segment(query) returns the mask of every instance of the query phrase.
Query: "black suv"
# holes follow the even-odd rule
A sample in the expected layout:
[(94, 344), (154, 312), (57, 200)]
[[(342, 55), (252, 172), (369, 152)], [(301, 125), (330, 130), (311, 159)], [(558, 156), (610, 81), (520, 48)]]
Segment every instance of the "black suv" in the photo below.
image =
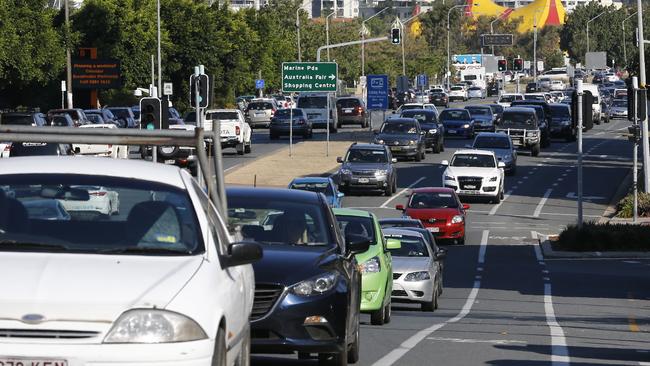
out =
[(425, 148), (431, 149), (433, 153), (439, 153), (444, 150), (444, 126), (440, 123), (438, 123), (438, 117), (436, 112), (432, 110), (423, 110), (412, 109), (401, 112), (401, 117), (408, 118), (414, 118), (418, 121), (422, 130), (425, 131)]
[(338, 157), (336, 161), (342, 164), (338, 173), (339, 191), (349, 195), (349, 191), (353, 189), (377, 191), (382, 191), (386, 196), (390, 196), (397, 190), (397, 176), (395, 167), (393, 165), (396, 161), (387, 147), (383, 145), (373, 144), (363, 144), (353, 143), (347, 152), (345, 158)]
[(541, 138), (541, 147), (546, 147), (550, 146), (551, 142), (551, 132), (550, 128), (552, 121), (552, 110), (549, 103), (544, 101), (532, 100), (521, 100), (519, 101), (514, 101), (511, 103), (511, 107), (529, 107), (535, 109), (537, 114), (539, 127), (542, 133)]
[(388, 146), (393, 155), (406, 158), (412, 158), (416, 161), (420, 161), (425, 158), (425, 131), (422, 130), (418, 121), (413, 118), (392, 118), (385, 121), (375, 136), (374, 143)]

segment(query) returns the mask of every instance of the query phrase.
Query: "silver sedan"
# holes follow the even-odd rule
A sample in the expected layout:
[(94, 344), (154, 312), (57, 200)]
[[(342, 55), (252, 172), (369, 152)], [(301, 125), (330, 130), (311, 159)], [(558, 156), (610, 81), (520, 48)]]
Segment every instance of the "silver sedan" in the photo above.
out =
[(401, 249), (391, 249), (393, 264), (393, 288), (391, 298), (393, 302), (420, 303), (422, 311), (434, 311), (438, 305), (438, 298), (442, 284), (442, 270), (441, 261), (444, 257), (444, 251), (434, 252), (427, 243), (427, 240), (421, 233), (407, 230), (390, 228), (382, 231), (387, 239), (393, 239), (401, 241)]

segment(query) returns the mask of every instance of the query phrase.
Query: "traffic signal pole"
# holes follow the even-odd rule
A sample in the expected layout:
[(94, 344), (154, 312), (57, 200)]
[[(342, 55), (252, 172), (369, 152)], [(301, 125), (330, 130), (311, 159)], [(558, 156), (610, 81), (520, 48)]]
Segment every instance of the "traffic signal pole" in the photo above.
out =
[[(201, 98), (199, 88), (200, 79), (199, 81), (200, 70), (200, 66), (195, 66), (194, 73), (194, 84), (193, 86), (195, 90), (195, 107), (196, 123), (196, 127), (199, 128), (203, 127), (201, 115), (201, 110), (200, 106)], [(199, 185), (203, 187), (202, 180), (201, 167), (197, 165), (197, 178), (199, 181)], [(218, 131), (214, 127), (213, 123), (213, 131)], [(213, 143), (217, 143), (214, 140)]]
[[(645, 45), (643, 28), (644, 30), (642, 0), (637, 0), (637, 12), (639, 61), (639, 86), (642, 90), (646, 88), (645, 56), (644, 51)], [(640, 122), (641, 124), (643, 151), (644, 191), (646, 192), (650, 192), (650, 146), (648, 132), (648, 118), (647, 113)]]
[(582, 144), (583, 140), (582, 136), (583, 120), (583, 81), (579, 79), (576, 80), (577, 104), (577, 117), (578, 121), (577, 126), (578, 160), (577, 169), (578, 213), (578, 228), (582, 228), (583, 222), (583, 173), (582, 168), (583, 152), (583, 148)]

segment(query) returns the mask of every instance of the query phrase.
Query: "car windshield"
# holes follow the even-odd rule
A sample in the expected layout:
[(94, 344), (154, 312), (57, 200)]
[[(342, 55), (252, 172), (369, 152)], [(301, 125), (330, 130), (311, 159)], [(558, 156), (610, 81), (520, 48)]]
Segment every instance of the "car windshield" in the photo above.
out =
[(381, 150), (369, 149), (363, 149), (358, 148), (354, 149), (350, 149), (347, 156), (346, 161), (353, 163), (387, 163), (386, 152)]
[(551, 106), (551, 108), (552, 116), (556, 118), (559, 117), (570, 117), (570, 108), (567, 106)]
[(544, 96), (542, 95), (525, 95), (524, 98), (526, 100), (535, 100), (544, 101), (546, 100)]
[(413, 122), (401, 122), (389, 121), (391, 122), (386, 122), (382, 125), (380, 133), (395, 134), (417, 134), (417, 125)]
[(71, 124), (69, 120), (68, 119), (69, 117), (65, 115), (59, 115), (55, 116), (52, 116), (51, 120), (51, 124), (52, 126), (65, 127), (71, 126)]
[(425, 243), (423, 238), (418, 236), (394, 235), (386, 235), (386, 239), (393, 239), (400, 240), (402, 246), (398, 249), (390, 249), (391, 255), (398, 257), (428, 257), (429, 255), (426, 243)]
[(125, 108), (110, 108), (109, 110), (118, 118), (127, 119), (125, 118), (130, 118), (132, 117), (130, 113), (129, 114), (129, 109)]
[(196, 122), (196, 112), (189, 112), (185, 115), (184, 120), (185, 123), (190, 123), (195, 124)]
[(90, 122), (96, 124), (103, 124), (104, 122), (104, 121), (101, 115), (97, 114), (87, 114), (87, 117)]
[(251, 102), (250, 104), (249, 102), (247, 109), (250, 110), (264, 110), (273, 109), (273, 104), (270, 102)]
[(500, 105), (496, 104), (492, 105), (490, 105), (490, 106), (494, 112), (498, 114), (503, 113), (504, 109), (504, 107)]
[(292, 114), (293, 116), (294, 117), (298, 117), (302, 116), (303, 111), (300, 109), (283, 109), (276, 111), (276, 112), (274, 116), (277, 117), (285, 117), (288, 119)]
[(455, 87), (451, 87), (450, 90), (453, 91), (462, 91), (463, 89), (463, 87), (457, 86), (453, 86)]
[(401, 114), (401, 117), (408, 118), (413, 118), (417, 120), (420, 124), (427, 123), (425, 124), (437, 123), (437, 118), (435, 113), (425, 113), (421, 111), (413, 110), (409, 110), (411, 111), (406, 111)]
[(331, 246), (330, 232), (320, 205), (286, 200), (276, 199), (271, 196), (263, 200), (254, 197), (236, 196), (229, 196), (228, 201), (230, 226), (240, 231), (244, 239), (266, 244), (284, 245)]
[(208, 113), (207, 112), (206, 119), (215, 120), (238, 120), (239, 116), (237, 112), (235, 111), (222, 111), (218, 112), (214, 112)]
[(511, 103), (512, 101), (516, 100), (516, 97), (513, 95), (504, 95), (500, 97), (499, 102)]
[(403, 111), (407, 110), (418, 109), (424, 109), (424, 106), (421, 104), (404, 104), (406, 105), (402, 105), (400, 109)]
[(345, 99), (341, 99), (337, 100), (336, 104), (338, 108), (354, 108), (361, 105), (361, 104), (358, 99), (352, 98), (347, 98)]
[(327, 108), (327, 96), (312, 96), (308, 97), (304, 96), (305, 97), (299, 97), (297, 107), (301, 108), (314, 109), (320, 109)]
[(471, 115), (492, 115), (492, 113), (490, 109), (489, 108), (481, 107), (465, 107), (465, 109), (469, 111)]
[(337, 220), (340, 228), (345, 237), (351, 236), (352, 235), (361, 236), (369, 239), (371, 243), (375, 244), (375, 232), (372, 218), (368, 217), (364, 217), (343, 215), (336, 215)]
[(420, 209), (445, 208), (458, 208), (458, 202), (455, 198), (451, 193), (425, 192), (421, 193), (415, 193), (411, 195), (408, 205), (409, 208)]
[(332, 189), (329, 184), (330, 183), (324, 182), (293, 182), (289, 188), (291, 189), (295, 189), (308, 191), (322, 193), (328, 196), (332, 196), (333, 194)]
[(510, 149), (509, 137), (504, 135), (503, 137), (491, 136), (477, 136), (477, 137), (473, 145), (474, 148), (481, 149)]
[(520, 128), (536, 128), (535, 121), (532, 114), (528, 113), (515, 112), (511, 112), (505, 111), (501, 123), (501, 127)]
[(471, 167), (488, 168), (492, 168), (496, 167), (494, 159), (492, 155), (476, 154), (456, 154), (452, 159), (451, 166), (456, 167)]
[(440, 114), (440, 119), (451, 120), (466, 120), (470, 119), (469, 112), (466, 110), (445, 110)]
[(627, 108), (627, 107), (628, 104), (626, 100), (615, 100), (612, 102), (612, 106), (617, 107)]
[[(187, 191), (165, 184), (97, 175), (57, 174), (22, 174), (0, 176), (0, 251), (29, 251), (75, 253), (154, 255), (190, 255), (204, 252), (197, 219)], [(52, 212), (59, 207), (59, 213)]]

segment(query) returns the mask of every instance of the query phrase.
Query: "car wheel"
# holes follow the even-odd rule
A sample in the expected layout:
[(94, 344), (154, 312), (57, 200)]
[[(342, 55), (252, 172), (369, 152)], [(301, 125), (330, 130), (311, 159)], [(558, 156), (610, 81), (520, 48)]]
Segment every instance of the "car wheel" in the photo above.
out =
[(422, 155), (420, 151), (417, 151), (414, 159), (416, 162), (420, 162), (422, 159)]
[(440, 279), (438, 283), (438, 294), (441, 295), (442, 295), (443, 291), (443, 282), (444, 284), (443, 278), (443, 274), (441, 269), (440, 275)]
[(424, 160), (426, 159), (426, 149), (423, 149), (422, 153), (421, 151), (421, 159)]
[(437, 296), (437, 292), (435, 291), (433, 291), (432, 296), (432, 300), (427, 302), (423, 302), (421, 305), (421, 311), (426, 312), (433, 312), (435, 309), (435, 304)]
[(250, 154), (252, 151), (252, 143), (250, 140), (247, 145), (246, 143), (244, 147), (244, 151), (246, 154)]
[(346, 360), (348, 364), (353, 364), (358, 362), (360, 357), (360, 342), (359, 338), (360, 330), (360, 325), (358, 321), (357, 322), (353, 341), (349, 346), (347, 354), (347, 360)]
[(385, 196), (389, 197), (392, 196), (393, 190), (392, 191), (392, 187), (390, 184), (385, 188), (384, 192)]
[(386, 310), (384, 312), (385, 316), (384, 317), (384, 324), (386, 324), (390, 323), (392, 314), (392, 304), (390, 300), (386, 306)]
[(225, 335), (223, 329), (219, 329), (217, 336), (215, 340), (215, 347), (214, 352), (212, 357), (211, 366), (226, 366), (227, 360), (227, 352), (225, 339)]
[(396, 178), (393, 182), (392, 186), (392, 190), (393, 192), (397, 192), (397, 189)]
[(374, 311), (370, 314), (371, 316), (371, 325), (382, 325), (384, 324), (384, 320), (386, 316), (385, 311), (386, 313), (386, 307), (382, 305), (382, 308), (378, 310)]
[(242, 144), (238, 144), (236, 147), (237, 154), (240, 155), (244, 155), (245, 151), (245, 147), (243, 143)]
[(439, 153), (441, 152), (441, 144), (439, 143), (437, 143), (433, 149), (433, 152), (438, 154)]
[(500, 195), (500, 199), (503, 200), (505, 196), (504, 194), (504, 190), (503, 187), (502, 187)]
[(540, 151), (540, 144), (538, 143), (532, 147), (531, 150), (531, 154), (533, 157), (537, 157), (539, 155)]
[(441, 140), (439, 144), (440, 148), (440, 152), (444, 152), (445, 151), (444, 148), (444, 138), (442, 139)]
[(157, 151), (159, 156), (166, 159), (171, 158), (178, 153), (180, 147), (176, 146), (159, 146)]
[(465, 245), (465, 235), (463, 235), (463, 237), (459, 239), (458, 240), (458, 244), (461, 245)]
[(250, 333), (250, 329), (248, 329), (244, 338), (242, 341), (242, 345), (241, 348), (237, 361), (236, 366), (250, 366)]
[(501, 195), (502, 194), (498, 193), (497, 194), (492, 200), (493, 203), (498, 204), (501, 202)]

